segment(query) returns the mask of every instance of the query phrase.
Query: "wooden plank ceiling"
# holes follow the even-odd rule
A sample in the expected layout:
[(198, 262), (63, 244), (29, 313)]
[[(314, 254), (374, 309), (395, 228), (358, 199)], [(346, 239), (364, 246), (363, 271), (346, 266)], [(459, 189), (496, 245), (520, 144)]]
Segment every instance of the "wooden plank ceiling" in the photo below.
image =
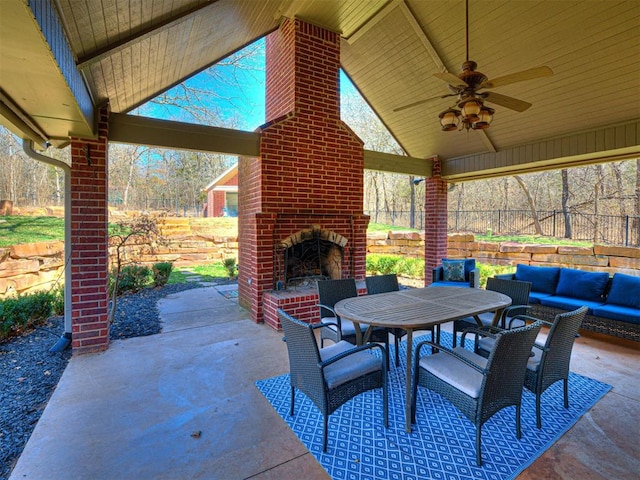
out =
[[(533, 106), (520, 114), (496, 104), (494, 123), (485, 131), (441, 132), (437, 115), (453, 103), (452, 98), (436, 98), (409, 109), (395, 110), (407, 104), (451, 93), (446, 84), (432, 75), (445, 70), (457, 74), (465, 57), (465, 6), (464, 1), (402, 0), (56, 0), (55, 5), (75, 61), (95, 104), (108, 100), (114, 113), (125, 113), (278, 27), (280, 18), (294, 16), (342, 34), (342, 66), (409, 156), (425, 159), (437, 154), (445, 161), (504, 151), (547, 140), (624, 124), (636, 125), (640, 115), (640, 3), (636, 0), (497, 0), (469, 1), (469, 56), (490, 79), (541, 65), (549, 66), (555, 75), (496, 88), (495, 92), (531, 102)], [(37, 118), (39, 106), (20, 102), (22, 91), (40, 79), (7, 77), (3, 72), (14, 59), (3, 56), (0, 66), (2, 89), (31, 118)], [(625, 156), (638, 155), (640, 131), (627, 135)], [(8, 12), (7, 5), (23, 0), (3, 0), (1, 8)]]

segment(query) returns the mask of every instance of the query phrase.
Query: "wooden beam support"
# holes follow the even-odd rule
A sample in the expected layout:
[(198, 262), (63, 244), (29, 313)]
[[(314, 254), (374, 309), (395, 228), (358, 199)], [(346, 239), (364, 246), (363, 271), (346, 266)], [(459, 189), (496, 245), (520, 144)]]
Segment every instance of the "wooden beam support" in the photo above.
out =
[(144, 117), (115, 113), (110, 115), (109, 130), (109, 141), (152, 146), (173, 149), (212, 152), (224, 154), (256, 157), (260, 155), (260, 134), (230, 129), (148, 118)]
[(427, 178), (432, 176), (432, 162), (431, 160), (386, 153), (368, 150), (364, 150), (364, 168), (372, 170), (411, 175)]

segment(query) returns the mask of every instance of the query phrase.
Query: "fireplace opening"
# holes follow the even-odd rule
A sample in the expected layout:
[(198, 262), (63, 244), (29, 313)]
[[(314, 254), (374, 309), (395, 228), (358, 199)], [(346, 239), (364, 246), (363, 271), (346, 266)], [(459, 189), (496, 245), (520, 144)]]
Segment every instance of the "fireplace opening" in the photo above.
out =
[(335, 233), (315, 227), (310, 229), (303, 230), (287, 238), (279, 244), (280, 256), (284, 262), (281, 274), (282, 284), (284, 288), (299, 286), (312, 285), (318, 280), (342, 278), (343, 255), (344, 253), (343, 246), (347, 243), (347, 239)]

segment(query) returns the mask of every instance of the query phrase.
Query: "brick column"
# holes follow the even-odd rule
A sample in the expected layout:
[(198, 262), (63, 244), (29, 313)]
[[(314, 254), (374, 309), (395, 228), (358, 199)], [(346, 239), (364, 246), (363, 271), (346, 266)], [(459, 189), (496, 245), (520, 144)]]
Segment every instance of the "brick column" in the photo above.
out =
[(439, 265), (442, 258), (447, 257), (447, 237), (448, 187), (447, 182), (441, 179), (440, 175), (441, 169), (440, 160), (436, 157), (433, 158), (433, 177), (425, 179), (425, 285), (432, 284), (432, 269)]
[(71, 191), (72, 285), (72, 347), (74, 353), (86, 353), (107, 350), (109, 340), (107, 279), (108, 275), (108, 206), (107, 201), (108, 173), (108, 106), (100, 110), (97, 139), (71, 138), (72, 163), (71, 168)]

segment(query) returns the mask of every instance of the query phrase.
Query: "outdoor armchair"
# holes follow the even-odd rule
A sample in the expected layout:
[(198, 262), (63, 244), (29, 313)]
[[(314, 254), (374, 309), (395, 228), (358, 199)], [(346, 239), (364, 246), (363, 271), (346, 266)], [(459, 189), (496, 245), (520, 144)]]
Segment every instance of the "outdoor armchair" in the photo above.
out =
[[(536, 337), (541, 327), (541, 321), (530, 325), (503, 331), (495, 335), (494, 347), (487, 359), (461, 347), (457, 347), (452, 350), (428, 341), (419, 343), (416, 348), (415, 361), (413, 370), (412, 420), (415, 424), (418, 389), (418, 385), (425, 387), (443, 396), (461, 411), (476, 426), (476, 463), (482, 466), (481, 447), (481, 433), (483, 424), (499, 411), (508, 406), (515, 406), (516, 438), (521, 439), (520, 417), (523, 386), (527, 360)], [(439, 353), (420, 357), (420, 349), (427, 344), (438, 349)], [(475, 329), (474, 334), (479, 335), (487, 334), (483, 330)]]
[[(367, 276), (365, 280), (368, 295), (390, 292), (399, 290), (399, 286), (397, 276), (396, 274), (384, 274), (386, 275)], [(399, 328), (389, 328), (387, 330), (389, 334), (393, 334), (394, 338), (395, 354), (395, 365), (399, 366), (400, 362), (399, 357), (399, 344), (402, 337), (406, 335), (406, 330)], [(433, 327), (431, 330), (433, 335)]]
[(469, 328), (484, 328), (494, 326), (498, 326), (504, 329), (507, 324), (507, 320), (517, 315), (526, 314), (529, 308), (529, 295), (531, 288), (531, 283), (522, 281), (501, 279), (493, 277), (487, 280), (486, 290), (490, 290), (507, 295), (512, 299), (512, 304), (503, 310), (500, 317), (496, 323), (494, 323), (495, 317), (494, 312), (486, 312), (477, 316), (482, 325), (478, 325), (474, 317), (469, 317), (454, 321), (453, 330), (453, 346), (455, 347), (457, 343), (457, 333)]
[(479, 288), (479, 283), (480, 277), (479, 270), (476, 266), (475, 259), (471, 258), (463, 259), (451, 259), (443, 258), (440, 266), (432, 269), (432, 282), (430, 286), (449, 286), (473, 288)]
[[(558, 381), (563, 380), (564, 408), (569, 408), (568, 387), (568, 378), (572, 349), (581, 324), (587, 313), (588, 307), (584, 306), (573, 311), (558, 314), (552, 323), (540, 320), (534, 317), (522, 315), (513, 318), (515, 320), (533, 322), (541, 322), (549, 327), (549, 331), (544, 342), (537, 342), (533, 345), (532, 356), (528, 359), (524, 386), (536, 395), (536, 423), (538, 428), (542, 428), (541, 415), (541, 397), (545, 390)], [(494, 338), (489, 337), (479, 340), (478, 351), (481, 354), (491, 348)]]
[[(319, 294), (320, 322), (325, 325), (321, 330), (321, 347), (324, 347), (324, 341), (328, 339), (335, 343), (344, 340), (352, 344), (356, 344), (356, 327), (351, 321), (342, 319), (336, 313), (334, 309), (336, 303), (343, 299), (357, 297), (358, 293), (355, 279), (337, 279), (333, 280), (322, 280), (317, 282), (318, 296)], [(375, 342), (384, 343), (388, 363), (388, 333), (386, 328), (378, 327), (374, 328), (370, 337), (370, 342)]]
[[(316, 405), (323, 415), (323, 451), (327, 451), (328, 417), (347, 401), (363, 392), (382, 387), (383, 401), (383, 425), (388, 428), (388, 401), (386, 357), (383, 346), (376, 344), (369, 344), (357, 347), (345, 341), (340, 341), (328, 347), (319, 349), (314, 334), (314, 329), (323, 327), (319, 324), (313, 325), (304, 323), (278, 308), (277, 313), (283, 328), (289, 357), (291, 394), (290, 415), (294, 416), (295, 400), (295, 388), (299, 389)], [(375, 348), (382, 349), (382, 355), (378, 357), (370, 352)]]

